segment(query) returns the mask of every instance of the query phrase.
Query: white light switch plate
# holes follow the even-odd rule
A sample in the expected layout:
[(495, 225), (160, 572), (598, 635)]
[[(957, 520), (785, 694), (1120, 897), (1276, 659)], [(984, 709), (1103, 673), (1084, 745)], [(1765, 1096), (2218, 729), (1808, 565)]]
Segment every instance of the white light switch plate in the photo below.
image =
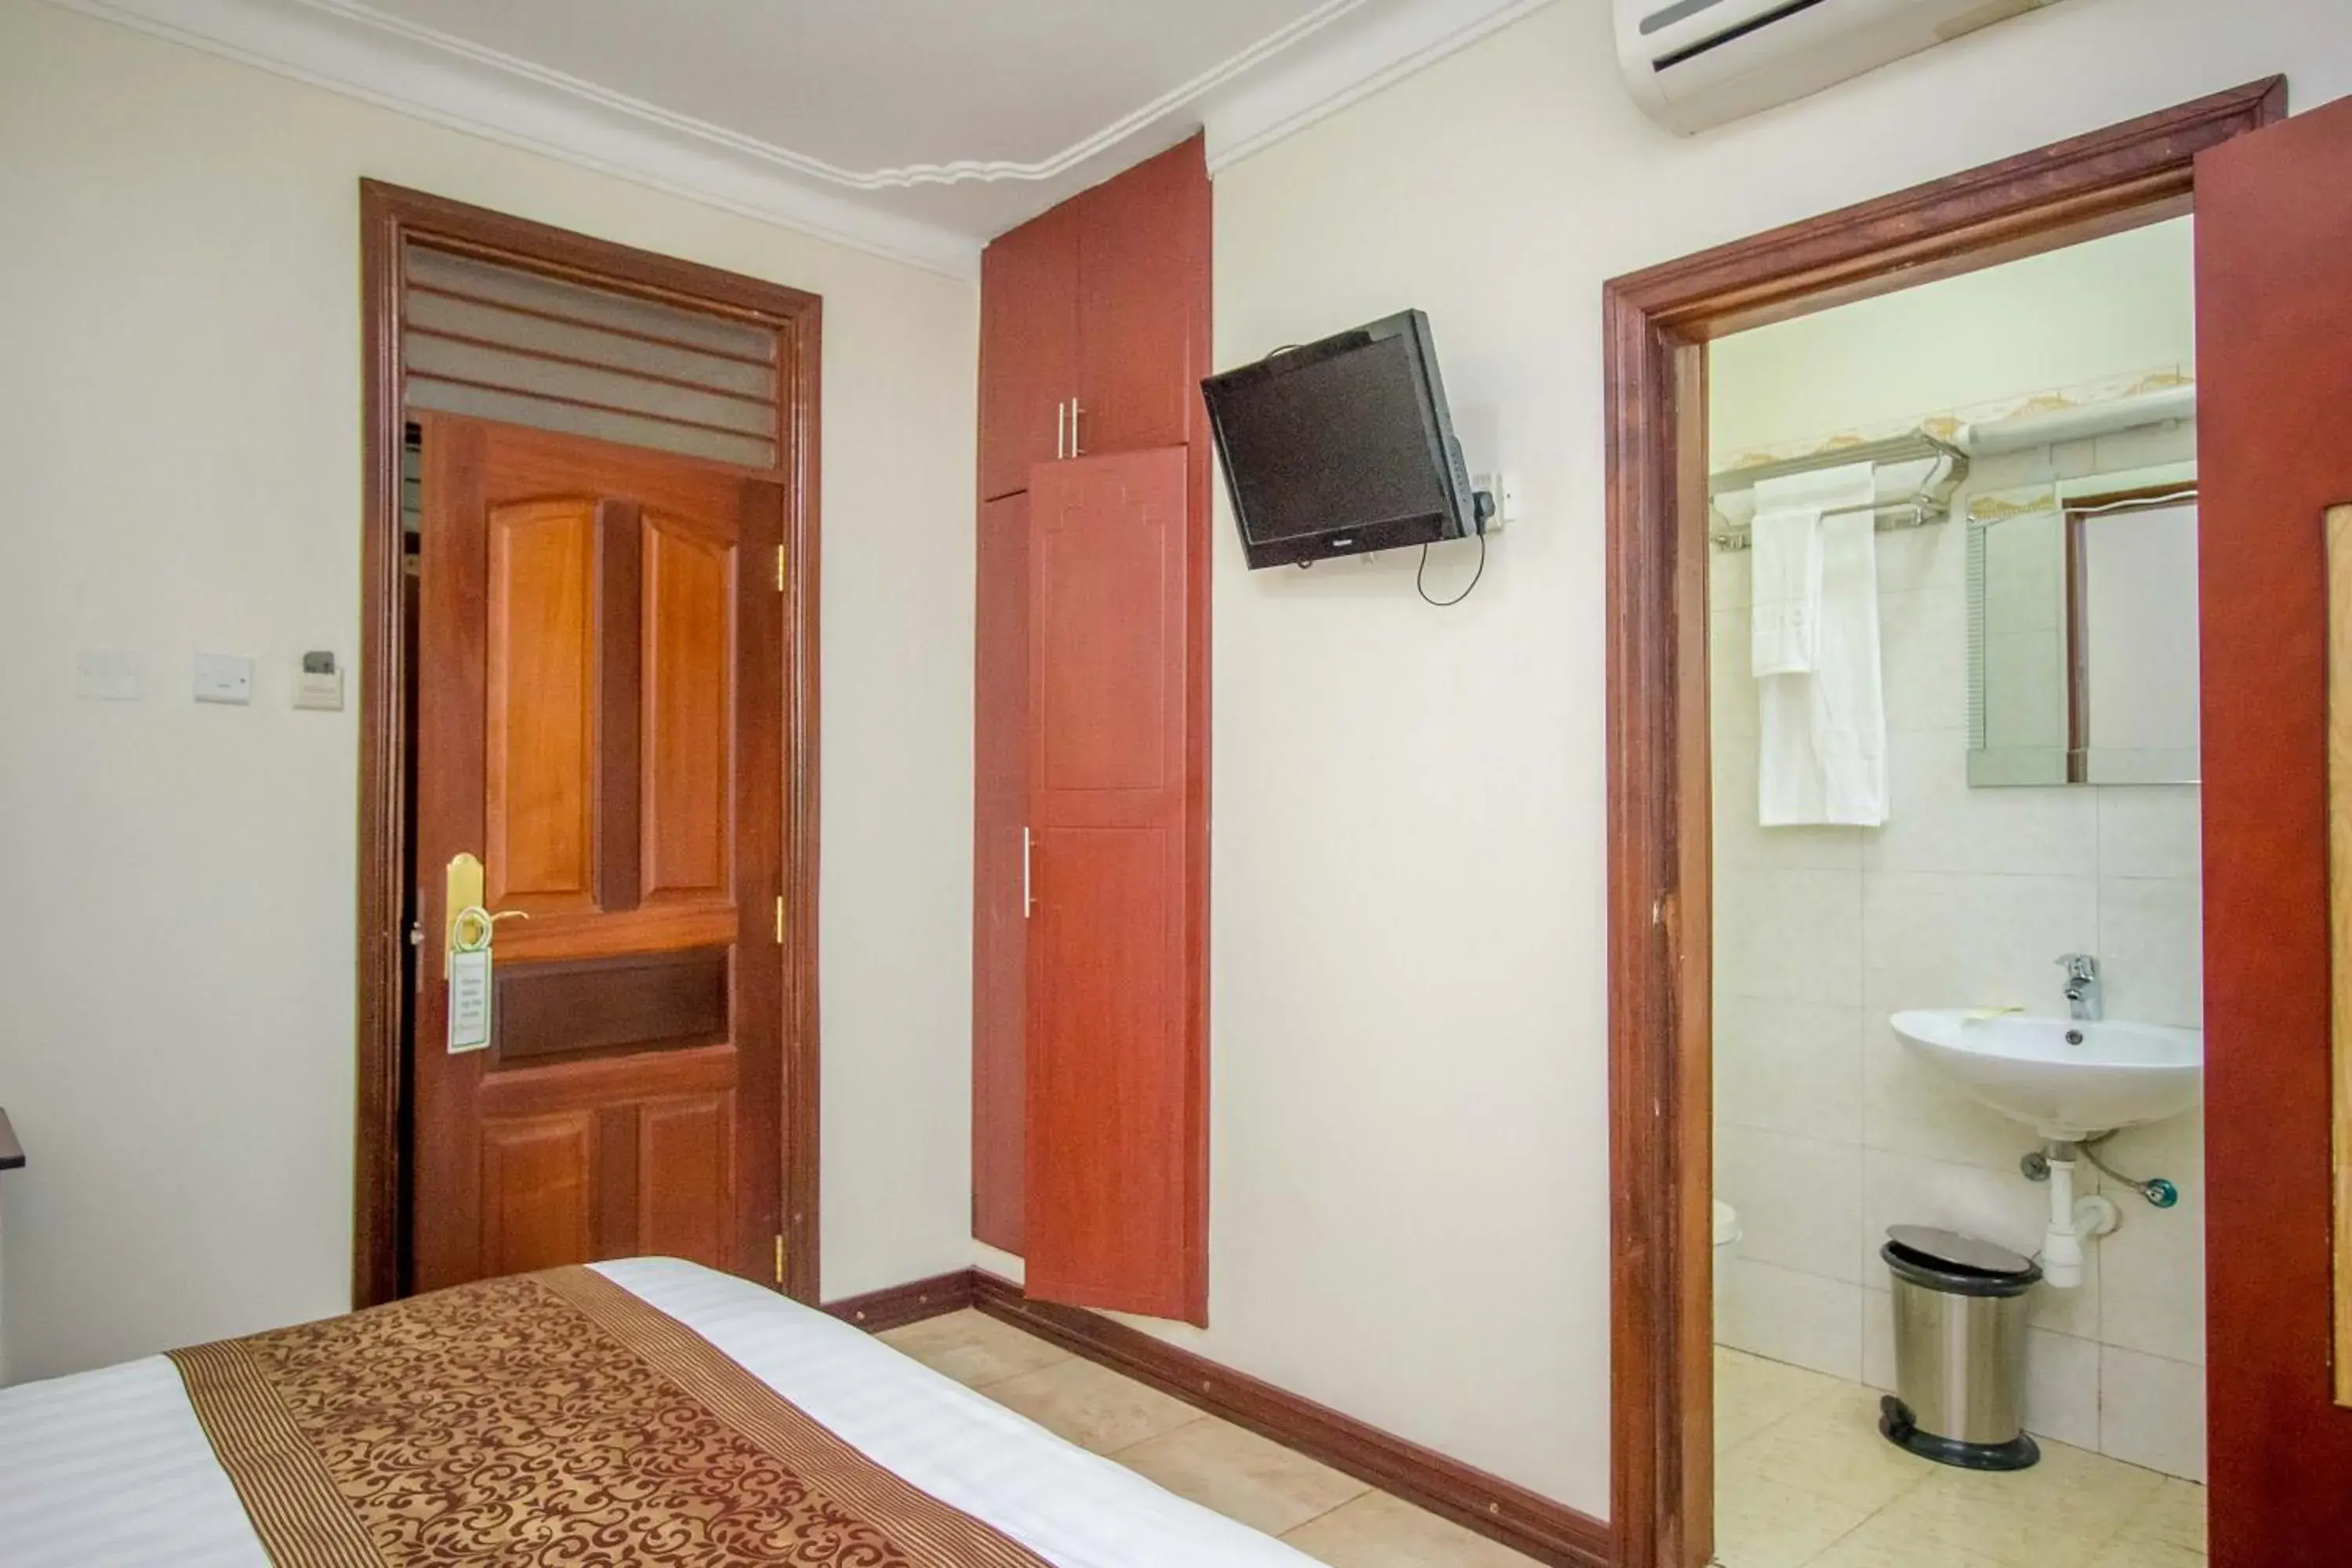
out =
[(254, 664), (250, 658), (199, 653), (194, 659), (194, 697), (197, 702), (247, 705), (252, 701)]
[(136, 651), (104, 649), (82, 649), (77, 657), (75, 696), (86, 700), (136, 701), (141, 697), (147, 656)]

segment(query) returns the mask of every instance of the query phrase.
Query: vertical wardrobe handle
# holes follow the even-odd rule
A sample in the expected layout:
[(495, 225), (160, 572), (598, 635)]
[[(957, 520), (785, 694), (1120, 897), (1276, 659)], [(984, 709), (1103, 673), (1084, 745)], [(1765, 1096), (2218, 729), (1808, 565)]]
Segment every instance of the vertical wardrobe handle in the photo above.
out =
[(1069, 404), (1066, 401), (1056, 403), (1056, 460), (1062, 460), (1068, 456), (1066, 429), (1068, 422)]
[(1069, 401), (1069, 458), (1076, 458), (1082, 455), (1079, 435), (1079, 420), (1082, 410), (1079, 401), (1074, 397)]
[(1032, 876), (1032, 852), (1033, 836), (1030, 828), (1024, 825), (1024, 831), (1023, 880), (1024, 919), (1029, 919), (1034, 910), (1034, 896)]

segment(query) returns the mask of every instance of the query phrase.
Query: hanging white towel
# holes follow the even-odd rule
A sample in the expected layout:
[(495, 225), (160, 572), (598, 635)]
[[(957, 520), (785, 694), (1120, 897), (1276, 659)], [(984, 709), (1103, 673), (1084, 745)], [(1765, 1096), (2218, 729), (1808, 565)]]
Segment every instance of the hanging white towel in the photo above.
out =
[[(1763, 826), (1833, 825), (1878, 826), (1887, 820), (1886, 749), (1878, 616), (1873, 468), (1862, 463), (1808, 476), (1804, 502), (1819, 510), (1821, 572), (1814, 660), (1810, 672), (1760, 675), (1759, 819)], [(1768, 503), (1759, 485), (1759, 516)]]
[(1820, 507), (1811, 505), (1782, 506), (1769, 510), (1760, 483), (1751, 527), (1751, 667), (1757, 676), (1811, 672), (1817, 656), (1822, 563)]

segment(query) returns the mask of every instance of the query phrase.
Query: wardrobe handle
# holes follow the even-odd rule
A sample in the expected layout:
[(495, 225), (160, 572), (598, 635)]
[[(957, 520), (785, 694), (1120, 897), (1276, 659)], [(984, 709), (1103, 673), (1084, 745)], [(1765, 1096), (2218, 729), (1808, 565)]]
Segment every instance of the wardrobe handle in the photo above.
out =
[(1024, 831), (1023, 882), (1024, 919), (1029, 919), (1034, 910), (1034, 897), (1032, 877), (1032, 850), (1033, 836), (1030, 828), (1024, 825)]
[(1056, 461), (1067, 458), (1067, 437), (1066, 432), (1069, 406), (1067, 401), (1056, 403)]
[(1079, 420), (1082, 409), (1078, 400), (1075, 397), (1070, 400), (1069, 436), (1069, 455), (1073, 459), (1082, 455), (1079, 435)]

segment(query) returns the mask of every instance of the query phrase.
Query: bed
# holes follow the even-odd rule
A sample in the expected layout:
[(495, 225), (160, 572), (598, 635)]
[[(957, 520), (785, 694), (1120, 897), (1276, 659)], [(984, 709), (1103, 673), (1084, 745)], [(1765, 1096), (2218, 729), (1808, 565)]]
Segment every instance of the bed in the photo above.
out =
[(0, 1391), (0, 1553), (10, 1568), (163, 1563), (177, 1568), (308, 1568), (347, 1563), (783, 1563), (866, 1568), (1303, 1568), (1303, 1555), (1080, 1449), (848, 1326), (748, 1282), (670, 1258), (635, 1258), (473, 1285), (364, 1313)]

